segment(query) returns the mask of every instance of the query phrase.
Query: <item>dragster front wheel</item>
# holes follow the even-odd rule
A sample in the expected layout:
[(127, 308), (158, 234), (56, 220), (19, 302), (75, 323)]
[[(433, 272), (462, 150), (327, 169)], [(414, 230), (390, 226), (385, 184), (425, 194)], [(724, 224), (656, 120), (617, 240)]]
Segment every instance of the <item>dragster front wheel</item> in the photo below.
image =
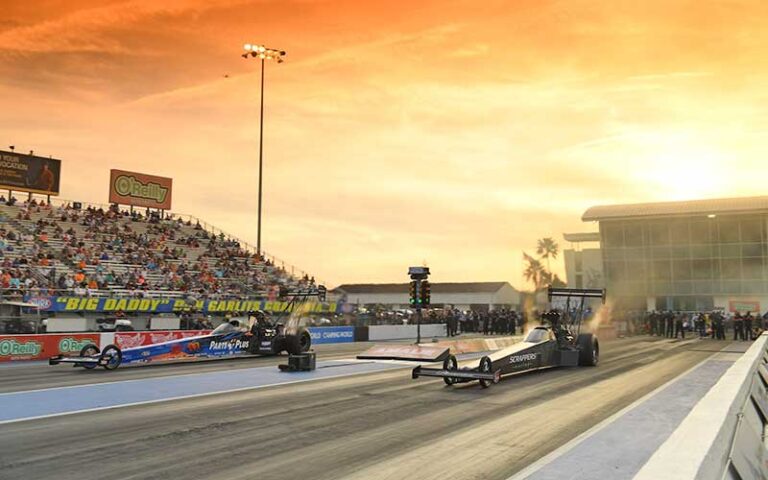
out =
[[(447, 371), (454, 371), (458, 370), (458, 366), (456, 357), (451, 354), (444, 360), (443, 365), (443, 369)], [(456, 383), (458, 379), (454, 377), (443, 377), (444, 383), (447, 385), (452, 385)]]
[[(98, 355), (100, 352), (99, 348), (94, 344), (85, 345), (81, 350), (79, 354), (80, 357), (88, 357)], [(95, 363), (75, 363), (74, 366), (79, 366), (90, 370), (96, 368), (97, 364)]]
[[(487, 355), (481, 358), (479, 366), (479, 371), (482, 373), (492, 373), (492, 361)], [(480, 379), (479, 382), (482, 388), (488, 388), (493, 382), (492, 380)]]
[(122, 353), (119, 347), (115, 345), (109, 345), (102, 350), (101, 359), (101, 363), (103, 367), (107, 370), (114, 370), (119, 367), (122, 361)]

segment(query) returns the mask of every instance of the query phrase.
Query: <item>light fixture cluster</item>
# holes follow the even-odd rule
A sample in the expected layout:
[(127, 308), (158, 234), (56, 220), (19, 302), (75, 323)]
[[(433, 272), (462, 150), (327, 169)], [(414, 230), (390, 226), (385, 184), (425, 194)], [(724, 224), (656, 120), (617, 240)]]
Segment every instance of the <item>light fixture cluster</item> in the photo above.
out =
[(252, 57), (259, 58), (263, 60), (275, 60), (279, 63), (284, 62), (283, 57), (286, 53), (285, 51), (269, 48), (262, 45), (248, 44), (244, 44), (245, 53), (241, 55), (244, 58)]

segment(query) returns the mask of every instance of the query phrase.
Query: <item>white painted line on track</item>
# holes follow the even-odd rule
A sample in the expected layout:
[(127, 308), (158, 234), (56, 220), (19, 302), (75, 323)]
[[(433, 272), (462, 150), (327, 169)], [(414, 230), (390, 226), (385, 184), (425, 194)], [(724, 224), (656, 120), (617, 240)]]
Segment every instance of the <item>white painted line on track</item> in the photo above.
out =
[[(713, 358), (708, 357), (682, 373), (640, 398), (566, 443), (518, 472), (507, 478), (507, 480), (523, 480), (563, 455), (585, 440), (593, 436), (624, 415), (696, 369)], [(727, 344), (722, 350), (729, 347)]]

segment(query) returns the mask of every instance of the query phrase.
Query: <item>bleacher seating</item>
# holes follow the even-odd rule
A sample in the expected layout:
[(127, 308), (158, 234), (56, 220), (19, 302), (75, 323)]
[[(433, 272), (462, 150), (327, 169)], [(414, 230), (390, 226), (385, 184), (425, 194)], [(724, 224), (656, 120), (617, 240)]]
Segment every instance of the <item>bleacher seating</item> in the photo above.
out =
[(170, 216), (164, 219), (123, 211), (93, 207), (74, 209), (68, 204), (55, 206), (35, 202), (10, 205), (2, 201), (0, 209), (0, 288), (4, 291), (15, 290), (24, 292), (110, 296), (145, 296), (168, 297), (192, 295), (202, 297), (264, 296), (282, 286), (297, 286), (315, 282), (310, 276), (295, 278), (283, 269), (243, 248), (238, 240), (209, 232), (199, 223)]

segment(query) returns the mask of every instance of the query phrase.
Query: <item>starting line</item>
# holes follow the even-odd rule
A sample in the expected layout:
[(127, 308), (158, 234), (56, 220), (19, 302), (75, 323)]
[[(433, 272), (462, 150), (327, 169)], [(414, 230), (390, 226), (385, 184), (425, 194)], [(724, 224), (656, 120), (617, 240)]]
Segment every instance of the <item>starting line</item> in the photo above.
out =
[[(370, 362), (338, 360), (319, 362), (316, 370), (308, 372), (298, 372), (286, 373), (278, 371), (276, 366), (251, 368), (183, 375), (121, 381), (0, 394), (0, 424), (18, 422), (42, 418), (190, 398), (326, 379), (404, 368), (402, 363)], [(97, 375), (104, 372), (93, 372)]]

